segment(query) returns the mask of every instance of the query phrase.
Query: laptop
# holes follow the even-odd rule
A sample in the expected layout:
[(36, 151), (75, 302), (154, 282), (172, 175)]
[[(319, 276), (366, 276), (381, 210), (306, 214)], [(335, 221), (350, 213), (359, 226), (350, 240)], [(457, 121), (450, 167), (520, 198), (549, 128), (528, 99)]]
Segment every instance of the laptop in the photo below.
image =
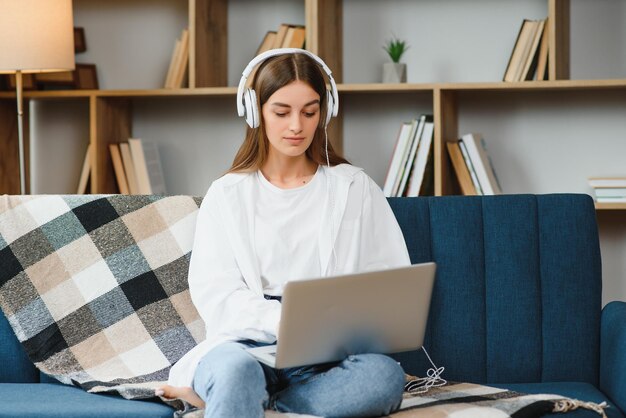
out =
[(400, 268), (323, 278), (288, 282), (284, 287), (278, 344), (247, 349), (257, 360), (274, 368), (285, 368), (341, 361), (351, 354), (366, 353), (392, 353), (413, 350), (422, 346), (425, 332), (436, 268), (435, 263), (429, 262)]

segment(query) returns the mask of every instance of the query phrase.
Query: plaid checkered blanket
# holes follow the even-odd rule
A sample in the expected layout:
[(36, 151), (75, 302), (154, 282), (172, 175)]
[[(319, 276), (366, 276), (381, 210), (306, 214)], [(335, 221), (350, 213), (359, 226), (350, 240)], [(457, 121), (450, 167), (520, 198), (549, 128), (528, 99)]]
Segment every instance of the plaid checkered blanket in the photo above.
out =
[[(535, 418), (554, 413), (563, 413), (580, 409), (590, 410), (605, 418), (605, 404), (598, 404), (565, 398), (559, 395), (543, 394), (524, 394), (504, 389), (468, 383), (456, 383), (450, 382), (440, 387), (432, 387), (425, 393), (412, 393), (406, 390), (399, 410), (388, 418), (466, 418), (470, 417), (491, 418)], [(192, 409), (182, 412), (175, 413), (175, 418), (203, 418), (204, 410)], [(290, 413), (282, 413), (267, 411), (265, 417), (318, 418), (313, 416)], [(407, 388), (411, 386), (409, 381)]]
[[(153, 397), (154, 389), (166, 381), (172, 365), (204, 338), (204, 325), (190, 299), (187, 281), (187, 271), (200, 199), (186, 196), (60, 195), (37, 196), (0, 196), (0, 306), (30, 358), (40, 370), (64, 383), (79, 386), (91, 392), (116, 392), (128, 399)], [(406, 392), (401, 409), (393, 417), (449, 417), (468, 416), (525, 418), (582, 407), (594, 410), (603, 415), (602, 405), (580, 402), (553, 395), (525, 395), (505, 390), (470, 384), (447, 384), (420, 396)], [(194, 416), (200, 411), (176, 412), (177, 416)], [(174, 402), (172, 406), (182, 408), (183, 404)]]
[(64, 383), (76, 385), (92, 392), (117, 392), (127, 398), (153, 397), (154, 388), (167, 380), (170, 367), (200, 341), (204, 339), (204, 324), (191, 302), (186, 280), (199, 199), (182, 196), (69, 196), (51, 195), (47, 196), (1, 196), (0, 202), (0, 306), (30, 358), (40, 370)]
[(504, 389), (469, 383), (459, 383), (449, 382), (445, 385), (440, 387), (432, 387), (425, 393), (415, 393), (405, 392), (403, 401), (400, 410), (391, 416), (395, 418), (443, 418), (470, 417), (493, 418), (527, 418), (540, 417), (547, 414), (572, 411), (580, 408), (594, 411), (600, 416), (606, 418), (604, 410), (606, 404), (598, 404), (566, 398), (560, 395), (546, 394), (524, 394)]

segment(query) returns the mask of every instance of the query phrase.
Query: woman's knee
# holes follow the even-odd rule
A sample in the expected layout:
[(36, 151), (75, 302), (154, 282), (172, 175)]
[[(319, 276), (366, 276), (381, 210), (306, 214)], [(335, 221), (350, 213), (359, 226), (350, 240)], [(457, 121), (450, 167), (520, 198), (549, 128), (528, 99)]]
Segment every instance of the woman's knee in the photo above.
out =
[(267, 401), (266, 383), (262, 367), (240, 344), (225, 344), (215, 348), (204, 357), (199, 364), (194, 377), (193, 388), (206, 403), (205, 416), (226, 417), (263, 416), (264, 405)]
[(224, 344), (217, 347), (206, 355), (199, 363), (194, 379), (194, 387), (202, 386), (208, 389), (217, 386), (237, 388), (244, 384), (249, 385), (256, 382), (263, 383), (265, 379), (261, 365), (238, 344)]
[(404, 390), (405, 380), (405, 375), (403, 369), (395, 360), (388, 356), (380, 354), (360, 354), (362, 355), (351, 356), (358, 365), (360, 372), (358, 375), (361, 384), (366, 384), (373, 403), (383, 406), (384, 411), (387, 415), (392, 412), (400, 406)]

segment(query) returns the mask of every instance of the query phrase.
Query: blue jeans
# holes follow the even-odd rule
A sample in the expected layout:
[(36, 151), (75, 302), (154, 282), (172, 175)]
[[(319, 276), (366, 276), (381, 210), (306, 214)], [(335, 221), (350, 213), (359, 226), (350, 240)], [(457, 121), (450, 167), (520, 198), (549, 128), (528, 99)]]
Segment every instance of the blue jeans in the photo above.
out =
[(338, 363), (282, 369), (274, 369), (259, 362), (244, 349), (255, 344), (251, 342), (222, 343), (209, 352), (200, 362), (194, 377), (193, 388), (206, 403), (205, 417), (242, 417), (264, 417), (264, 409), (328, 417), (371, 417), (391, 414), (400, 407), (404, 387), (404, 371), (391, 357), (379, 354), (360, 354), (352, 355)]

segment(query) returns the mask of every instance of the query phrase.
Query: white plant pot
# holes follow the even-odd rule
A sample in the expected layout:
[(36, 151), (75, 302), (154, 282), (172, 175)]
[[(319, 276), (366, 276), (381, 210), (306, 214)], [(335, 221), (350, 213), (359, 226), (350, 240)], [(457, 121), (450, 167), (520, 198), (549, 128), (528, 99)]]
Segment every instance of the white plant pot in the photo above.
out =
[(406, 63), (383, 63), (383, 83), (406, 83)]

